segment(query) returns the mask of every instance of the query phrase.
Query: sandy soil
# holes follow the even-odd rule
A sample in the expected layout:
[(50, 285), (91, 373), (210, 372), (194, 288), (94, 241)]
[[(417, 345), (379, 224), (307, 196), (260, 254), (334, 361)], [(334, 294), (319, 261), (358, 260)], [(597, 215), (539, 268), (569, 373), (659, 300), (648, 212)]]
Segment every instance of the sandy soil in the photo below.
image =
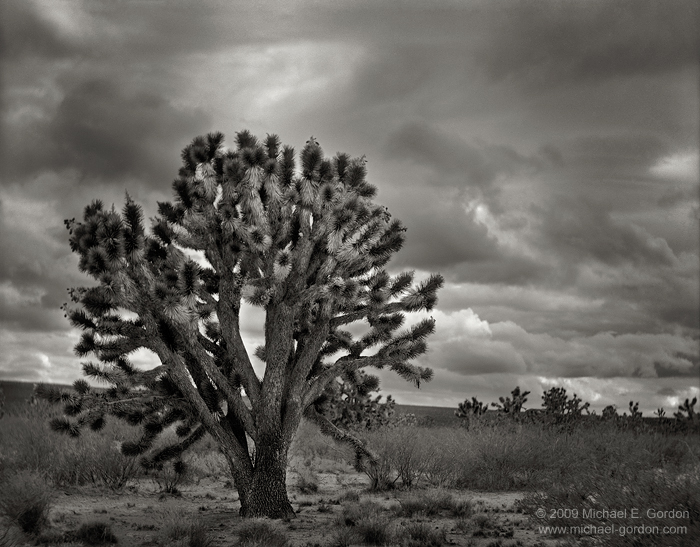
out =
[[(236, 491), (225, 480), (205, 479), (180, 487), (180, 495), (162, 494), (154, 481), (140, 480), (119, 493), (84, 488), (60, 491), (50, 515), (52, 529), (59, 531), (75, 530), (85, 522), (100, 521), (109, 523), (121, 546), (153, 546), (168, 545), (167, 536), (168, 527), (175, 523), (189, 522), (196, 518), (205, 523), (214, 539), (213, 546), (234, 546), (237, 541), (237, 530), (243, 522), (238, 513), (240, 507)], [(289, 493), (298, 517), (288, 522), (274, 522), (275, 526), (285, 531), (294, 547), (328, 546), (333, 532), (339, 529), (336, 519), (342, 511), (342, 498), (349, 492), (357, 492), (362, 500), (372, 500), (387, 508), (387, 515), (392, 515), (389, 508), (411, 493), (398, 491), (383, 493), (368, 493), (366, 477), (349, 469), (317, 474), (319, 486), (318, 492), (303, 494), (296, 485), (297, 475), (293, 470), (289, 475)], [(516, 502), (524, 495), (517, 493), (488, 493), (451, 490), (455, 498), (473, 500), (474, 514), (465, 522), (472, 522), (475, 517), (488, 518), (488, 526), (475, 534), (476, 528), (447, 515), (436, 517), (393, 518), (397, 524), (411, 520), (427, 522), (447, 530), (448, 544), (459, 546), (485, 546), (501, 540), (503, 547), (556, 545), (556, 541), (538, 536), (535, 527), (529, 523), (527, 516), (516, 511)]]

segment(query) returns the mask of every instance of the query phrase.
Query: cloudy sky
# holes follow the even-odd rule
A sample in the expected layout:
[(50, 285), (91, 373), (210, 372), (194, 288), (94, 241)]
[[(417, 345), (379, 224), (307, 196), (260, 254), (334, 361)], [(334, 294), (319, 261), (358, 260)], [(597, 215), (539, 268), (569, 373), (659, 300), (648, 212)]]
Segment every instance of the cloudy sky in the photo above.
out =
[[(63, 219), (78, 216), (93, 197), (121, 206), (125, 189), (153, 215), (157, 200), (169, 199), (181, 149), (196, 135), (218, 129), (230, 137), (245, 127), (260, 136), (273, 132), (298, 150), (312, 134), (330, 156), (338, 151), (367, 156), (370, 181), (379, 187), (379, 200), (408, 227), (407, 243), (392, 263), (392, 268), (442, 273), (447, 281), (434, 314), (438, 327), (423, 363), (434, 367), (435, 379), (417, 391), (393, 376), (383, 377), (383, 390), (404, 403), (452, 406), (472, 395), (489, 402), (519, 386), (532, 392), (529, 406), (539, 406), (541, 391), (559, 385), (591, 402), (595, 408), (637, 400), (646, 414), (663, 405), (669, 413), (680, 399), (699, 394), (699, 91), (700, 11), (695, 0), (385, 1), (368, 0), (212, 1), (11, 0), (3, 2), (1, 58), (2, 110), (0, 196), (0, 379), (67, 382), (80, 376), (80, 363), (71, 350), (78, 338), (59, 309), (68, 287), (85, 283), (69, 250)], [(256, 343), (258, 312), (246, 320), (246, 339)]]

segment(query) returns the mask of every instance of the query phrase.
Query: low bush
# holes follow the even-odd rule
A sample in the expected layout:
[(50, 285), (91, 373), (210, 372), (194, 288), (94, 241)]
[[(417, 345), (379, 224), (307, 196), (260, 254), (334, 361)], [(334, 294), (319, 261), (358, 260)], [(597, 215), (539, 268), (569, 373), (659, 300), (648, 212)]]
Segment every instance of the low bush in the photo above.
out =
[(353, 528), (344, 527), (334, 532), (327, 547), (349, 547), (357, 542), (358, 538), (357, 534)]
[(98, 521), (83, 523), (72, 535), (70, 539), (78, 541), (86, 545), (95, 546), (101, 545), (116, 544), (118, 541), (109, 524)]
[(190, 476), (189, 467), (182, 459), (172, 461), (163, 463), (157, 469), (153, 470), (153, 478), (161, 492), (168, 494), (179, 494), (179, 487), (190, 482)]
[(444, 512), (455, 517), (465, 517), (471, 515), (473, 508), (470, 500), (458, 500), (450, 493), (439, 490), (409, 496), (399, 501), (399, 505), (395, 506), (394, 510), (397, 516), (410, 518), (417, 514), (422, 514), (426, 516), (434, 516)]
[(39, 535), (48, 522), (48, 516), (53, 500), (53, 492), (42, 476), (35, 472), (24, 470), (20, 470), (15, 475), (5, 477), (0, 484), (0, 514), (8, 520), (11, 524), (15, 525), (25, 533), (34, 536)]
[(162, 530), (163, 538), (160, 543), (165, 547), (177, 546), (178, 547), (211, 547), (213, 544), (213, 539), (210, 535), (209, 530), (203, 521), (198, 519), (193, 521), (189, 520), (187, 515), (181, 514), (170, 518), (166, 523)]
[(349, 446), (337, 442), (322, 433), (318, 427), (314, 424), (303, 419), (290, 446), (289, 455), (290, 461), (295, 460), (307, 461), (312, 460), (326, 460), (345, 464), (352, 461), (354, 457), (354, 451)]
[(370, 545), (386, 545), (393, 541), (394, 536), (390, 527), (390, 520), (386, 517), (380, 514), (372, 514), (374, 515), (366, 516), (358, 521), (355, 526), (355, 531), (363, 543)]
[(353, 532), (345, 537), (356, 537), (365, 544), (372, 545), (384, 545), (391, 542), (395, 535), (391, 526), (391, 520), (384, 514), (385, 510), (380, 504), (372, 501), (366, 501), (357, 503), (350, 503), (344, 506), (342, 512), (337, 518), (337, 523), (342, 526), (352, 528)]
[[(626, 466), (614, 477), (602, 475), (594, 470), (587, 474), (573, 477), (565, 483), (552, 485), (543, 492), (530, 493), (519, 504), (520, 509), (540, 524), (563, 527), (606, 526), (605, 513), (628, 508), (627, 516), (614, 519), (619, 533), (609, 537), (606, 544), (615, 547), (638, 545), (642, 542), (646, 545), (685, 546), (695, 545), (696, 538), (700, 537), (700, 474), (697, 470), (679, 475), (650, 471), (640, 471)], [(623, 536), (623, 527), (645, 527), (650, 533), (631, 532)], [(673, 529), (686, 527), (675, 534), (661, 535), (662, 528)], [(539, 508), (545, 509), (545, 519), (536, 517)], [(634, 515), (630, 512), (634, 508), (640, 511)]]
[(416, 486), (424, 477), (434, 463), (438, 448), (425, 441), (425, 437), (420, 437), (431, 429), (427, 428), (419, 428), (404, 426), (386, 428), (365, 433), (364, 438), (379, 459), (376, 466), (368, 466), (364, 472), (369, 476), (371, 488), (375, 490), (383, 490), (392, 489), (398, 484), (404, 487)]
[(88, 484), (103, 485), (116, 490), (125, 486), (129, 480), (142, 473), (134, 458), (125, 456), (119, 450), (120, 443), (130, 438), (134, 433), (131, 428), (115, 420), (109, 421), (101, 432), (84, 431), (78, 439), (51, 431), (48, 420), (57, 416), (60, 410), (40, 400), (36, 405), (14, 405), (7, 413), (0, 424), (0, 444), (4, 448), (3, 468), (41, 472), (56, 486), (74, 486)]
[(238, 531), (239, 539), (238, 547), (289, 547), (289, 542), (284, 532), (267, 522), (253, 520), (243, 524)]
[[(633, 470), (665, 469), (676, 474), (700, 461), (700, 437), (687, 436), (674, 438), (655, 432), (622, 431), (604, 424), (592, 429), (577, 429), (567, 435), (535, 424), (519, 424), (510, 422), (478, 428), (417, 428), (370, 432), (365, 436), (370, 448), (379, 456), (378, 466), (366, 470), (372, 487), (379, 490), (397, 486), (414, 486), (418, 483), (486, 491), (540, 490), (555, 484), (566, 484), (579, 475), (585, 476), (594, 469), (603, 475), (615, 476)], [(412, 469), (411, 475), (420, 479), (403, 481), (401, 467)]]
[(310, 494), (318, 492), (319, 488), (319, 479), (315, 472), (309, 467), (298, 470), (296, 486), (302, 494)]
[(341, 513), (338, 518), (338, 524), (345, 526), (356, 526), (359, 522), (383, 511), (383, 507), (378, 503), (371, 501), (362, 501), (364, 502), (350, 503), (344, 506)]
[(340, 501), (349, 502), (359, 502), (360, 498), (360, 496), (358, 492), (354, 490), (348, 490), (343, 493), (340, 498)]
[(419, 523), (412, 523), (405, 526), (398, 532), (402, 536), (401, 543), (401, 547), (441, 547), (447, 543), (447, 534), (445, 529), (441, 527), (437, 528), (430, 524), (421, 522)]

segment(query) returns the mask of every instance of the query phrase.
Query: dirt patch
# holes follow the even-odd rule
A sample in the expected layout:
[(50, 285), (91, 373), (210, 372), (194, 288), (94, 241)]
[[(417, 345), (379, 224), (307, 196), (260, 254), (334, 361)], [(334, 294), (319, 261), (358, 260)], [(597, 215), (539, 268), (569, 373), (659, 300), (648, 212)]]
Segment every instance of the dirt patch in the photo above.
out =
[[(411, 491), (369, 492), (367, 488), (368, 479), (362, 474), (347, 470), (313, 474), (318, 486), (315, 492), (301, 491), (297, 485), (306, 471), (288, 473), (290, 498), (299, 517), (290, 521), (272, 523), (285, 532), (294, 547), (332, 546), (334, 536), (343, 528), (341, 515), (346, 504), (370, 501), (381, 507), (378, 511), (395, 527), (424, 523), (433, 528), (444, 529), (447, 545), (470, 546), (492, 545), (500, 540), (502, 545), (547, 545), (556, 543), (538, 536), (526, 516), (517, 511), (516, 503), (524, 494), (511, 492), (497, 493), (474, 492), (452, 489), (440, 489), (441, 493), (449, 493), (455, 500), (470, 500), (472, 509), (468, 516), (457, 517), (446, 514), (427, 516), (419, 514), (406, 518), (396, 516), (396, 507), (412, 496), (432, 493), (435, 489), (415, 489)], [(174, 525), (200, 520), (213, 538), (212, 546), (231, 546), (237, 543), (237, 531), (244, 521), (239, 515), (240, 504), (235, 489), (226, 481), (207, 478), (180, 488), (179, 494), (163, 494), (155, 482), (144, 479), (136, 481), (119, 494), (84, 488), (60, 491), (50, 515), (52, 527), (56, 532), (75, 531), (82, 523), (100, 521), (109, 524), (121, 545), (146, 546), (169, 545), (168, 534)], [(364, 545), (361, 541), (351, 545)]]

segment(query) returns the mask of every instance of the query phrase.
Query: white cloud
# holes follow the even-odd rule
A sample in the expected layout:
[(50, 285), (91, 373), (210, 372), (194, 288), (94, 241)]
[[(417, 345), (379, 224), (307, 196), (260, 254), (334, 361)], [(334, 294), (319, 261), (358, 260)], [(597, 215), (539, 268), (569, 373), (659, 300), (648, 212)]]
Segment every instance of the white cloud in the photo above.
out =
[(665, 179), (673, 179), (685, 182), (690, 182), (697, 183), (700, 176), (700, 152), (696, 151), (690, 151), (675, 153), (661, 158), (650, 168), (650, 172), (655, 175)]

